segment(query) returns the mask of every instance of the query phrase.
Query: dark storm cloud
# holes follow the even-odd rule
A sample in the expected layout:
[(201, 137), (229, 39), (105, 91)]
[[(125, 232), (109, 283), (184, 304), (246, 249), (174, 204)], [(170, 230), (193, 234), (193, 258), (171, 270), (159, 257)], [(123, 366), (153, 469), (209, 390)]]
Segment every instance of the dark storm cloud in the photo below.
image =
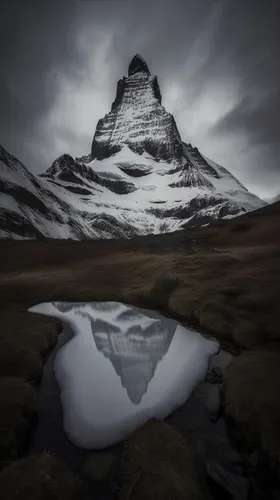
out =
[(45, 140), (40, 133), (47, 115), (55, 100), (60, 71), (66, 72), (71, 78), (77, 73), (83, 61), (83, 54), (78, 52), (73, 35), (75, 24), (76, 4), (67, 1), (51, 2), (21, 0), (19, 1), (8, 0), (1, 3), (0, 57), (1, 61), (0, 93), (1, 105), (0, 135), (4, 145), (16, 154), (29, 160), (32, 155), (32, 142), (34, 156), (32, 161), (36, 161), (36, 156), (40, 147), (40, 142)]
[(78, 1), (23, 1), (11, 2), (6, 1), (1, 8), (2, 29), (0, 33), (1, 67), (0, 93), (1, 107), (0, 142), (34, 171), (42, 171), (54, 160), (55, 156), (66, 151), (74, 155), (87, 153), (97, 120), (109, 110), (114, 97), (117, 80), (125, 74), (131, 57), (138, 51), (146, 59), (152, 72), (158, 75), (163, 97), (163, 105), (176, 116), (183, 139), (197, 143), (204, 153), (226, 166), (253, 190), (262, 195), (277, 194), (276, 183), (280, 181), (279, 152), (280, 66), (278, 62), (280, 0), (174, 0)]
[[(276, 152), (274, 157), (268, 165), (264, 157), (260, 157), (258, 163), (248, 167), (254, 173), (258, 170), (263, 170), (263, 176), (271, 175), (272, 183), (276, 174), (280, 175), (279, 155), (280, 151), (280, 132), (279, 121), (280, 99), (280, 70), (279, 57), (280, 35), (279, 27), (280, 11), (280, 2), (276, 0), (256, 0), (252, 1), (246, 0), (241, 10), (234, 3), (228, 3), (221, 16), (221, 29), (215, 33), (211, 53), (212, 60), (217, 53), (225, 63), (227, 70), (235, 81), (239, 89), (240, 100), (237, 105), (223, 116), (215, 125), (211, 131), (212, 135), (216, 135), (222, 137), (229, 134), (236, 134), (245, 136), (249, 147), (257, 147), (261, 144), (270, 146), (272, 152)], [(280, 189), (280, 177), (277, 177), (279, 184)], [(257, 172), (261, 180), (261, 172)], [(235, 33), (232, 26), (236, 28)]]
[[(112, 101), (117, 80), (127, 68), (128, 63), (134, 52), (143, 50), (151, 65), (164, 67), (163, 75), (168, 76), (168, 68), (178, 70), (180, 62), (184, 60), (184, 52), (175, 50), (169, 40), (172, 35), (175, 45), (184, 46), (191, 39), (190, 30), (177, 30), (178, 16), (175, 9), (171, 9), (167, 2), (140, 2), (120, 1), (106, 2), (59, 0), (44, 1), (32, 0), (2, 1), (1, 14), (0, 49), (1, 65), (0, 93), (1, 105), (0, 140), (4, 146), (18, 156), (29, 166), (36, 170), (36, 164), (44, 163), (49, 150), (50, 158), (55, 134), (59, 134), (59, 130), (48, 129), (48, 114), (56, 104), (61, 77), (67, 81), (80, 80), (82, 75), (87, 80), (87, 60), (90, 55), (98, 55), (100, 41), (92, 38), (95, 28), (107, 33), (115, 32), (106, 57), (103, 62), (111, 69), (111, 80), (106, 83), (110, 88)], [(81, 48), (78, 43), (84, 32), (88, 34), (88, 48)], [(194, 7), (193, 12), (194, 23), (199, 25), (198, 9)], [(72, 135), (70, 130), (63, 132), (60, 127), (62, 143), (67, 134)], [(104, 67), (95, 68), (102, 72)], [(65, 122), (65, 129), (70, 125)], [(177, 4), (182, 6), (183, 2)]]
[(280, 95), (279, 90), (269, 94), (263, 98), (256, 96), (256, 99), (251, 99), (249, 95), (244, 96), (235, 108), (225, 114), (213, 128), (212, 133), (225, 134), (232, 132), (245, 133), (250, 141), (255, 142), (269, 143), (280, 142), (279, 116), (280, 102)]

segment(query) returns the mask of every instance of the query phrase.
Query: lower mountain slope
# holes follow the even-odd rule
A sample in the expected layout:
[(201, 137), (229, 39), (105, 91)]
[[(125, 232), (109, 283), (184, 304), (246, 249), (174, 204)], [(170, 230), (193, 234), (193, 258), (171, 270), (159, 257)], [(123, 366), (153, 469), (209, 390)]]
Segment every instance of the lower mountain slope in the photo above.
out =
[(189, 145), (184, 145), (184, 156), (169, 163), (156, 159), (147, 153), (137, 154), (126, 146), (110, 157), (101, 160), (93, 159), (89, 156), (74, 159), (69, 155), (60, 156), (45, 173), (38, 176), (32, 175), (19, 160), (0, 147), (0, 237), (25, 239), (56, 238), (72, 239), (103, 238), (129, 238), (133, 236), (169, 232), (191, 226), (208, 224), (220, 218), (230, 218), (261, 207), (266, 203), (249, 192), (241, 183), (224, 168), (200, 155), (197, 149)]

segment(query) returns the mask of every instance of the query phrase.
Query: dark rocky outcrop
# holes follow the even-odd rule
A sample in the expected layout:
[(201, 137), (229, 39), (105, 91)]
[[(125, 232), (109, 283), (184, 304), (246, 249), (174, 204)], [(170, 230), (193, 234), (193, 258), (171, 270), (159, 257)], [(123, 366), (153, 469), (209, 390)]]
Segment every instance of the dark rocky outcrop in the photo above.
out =
[(120, 498), (125, 499), (138, 500), (153, 498), (160, 500), (207, 500), (211, 499), (210, 493), (207, 489), (203, 475), (198, 464), (199, 460), (197, 450), (173, 428), (166, 423), (152, 419), (134, 433), (130, 439), (126, 442), (123, 457), (123, 485)]
[(132, 60), (129, 66), (128, 75), (118, 82), (116, 96), (111, 108), (111, 112), (98, 122), (92, 145), (91, 154), (93, 158), (102, 159), (110, 156), (118, 151), (123, 144), (127, 144), (136, 153), (141, 154), (145, 151), (156, 158), (170, 161), (175, 157), (180, 158), (183, 150), (179, 133), (173, 116), (165, 111), (161, 104), (161, 95), (156, 75), (152, 77), (146, 63), (140, 55), (136, 55)]

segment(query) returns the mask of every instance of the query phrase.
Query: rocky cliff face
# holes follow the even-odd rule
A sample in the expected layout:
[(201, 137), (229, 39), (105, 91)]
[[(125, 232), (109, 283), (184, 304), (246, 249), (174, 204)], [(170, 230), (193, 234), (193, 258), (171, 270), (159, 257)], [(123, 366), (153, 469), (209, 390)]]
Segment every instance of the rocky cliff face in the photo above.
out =
[(91, 153), (75, 159), (67, 154), (60, 156), (45, 173), (39, 176), (32, 175), (18, 160), (0, 147), (0, 237), (17, 238), (35, 238), (46, 237), (79, 239), (86, 238), (114, 238), (172, 231), (194, 225), (208, 224), (219, 218), (234, 217), (245, 212), (259, 208), (266, 204), (246, 189), (238, 180), (223, 167), (205, 157), (192, 145), (182, 141), (173, 116), (162, 107), (160, 90), (156, 76), (151, 75), (146, 63), (140, 55), (136, 55), (129, 64), (128, 76), (118, 81), (116, 97), (108, 114), (98, 122), (92, 144)]
[(135, 55), (129, 67), (129, 75), (118, 82), (117, 94), (111, 110), (103, 119), (99, 120), (93, 140), (91, 153), (93, 158), (104, 159), (119, 151), (125, 144), (133, 151), (141, 155), (145, 152), (158, 159), (162, 159), (170, 162), (182, 155), (182, 146), (180, 136), (173, 116), (165, 110), (161, 103), (161, 96), (156, 76), (151, 76), (146, 63), (139, 55)]

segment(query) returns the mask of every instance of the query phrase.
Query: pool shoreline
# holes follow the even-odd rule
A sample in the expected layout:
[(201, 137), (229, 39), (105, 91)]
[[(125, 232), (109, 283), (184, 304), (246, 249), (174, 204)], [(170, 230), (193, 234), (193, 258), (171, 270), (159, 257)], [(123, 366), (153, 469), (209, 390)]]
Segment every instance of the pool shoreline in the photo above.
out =
[[(114, 492), (120, 481), (120, 468), (123, 446), (123, 441), (115, 445), (108, 447), (103, 450), (85, 450), (77, 447), (69, 441), (63, 427), (63, 412), (60, 397), (60, 389), (53, 368), (55, 358), (58, 351), (75, 335), (68, 323), (60, 320), (63, 326), (62, 332), (59, 336), (57, 344), (44, 366), (42, 381), (37, 397), (37, 404), (38, 424), (30, 444), (28, 453), (40, 453), (47, 451), (53, 454), (68, 466), (71, 471), (81, 476), (85, 487), (97, 493), (104, 490), (111, 491), (110, 497), (114, 498)], [(223, 418), (214, 423), (209, 420), (205, 407), (210, 384), (202, 379), (192, 392), (188, 400), (164, 420), (178, 431), (183, 437), (191, 435), (195, 445), (202, 448), (203, 460), (207, 461), (210, 459), (219, 465), (224, 463), (226, 455), (231, 455), (232, 449), (227, 436), (226, 424)], [(84, 472), (84, 466), (88, 458), (105, 452), (113, 453), (116, 457), (115, 473), (100, 483), (93, 480)], [(218, 354), (211, 356), (209, 364), (210, 369), (218, 366), (223, 367), (230, 362), (232, 356), (228, 353), (220, 350)], [(232, 474), (229, 463), (228, 475)]]

